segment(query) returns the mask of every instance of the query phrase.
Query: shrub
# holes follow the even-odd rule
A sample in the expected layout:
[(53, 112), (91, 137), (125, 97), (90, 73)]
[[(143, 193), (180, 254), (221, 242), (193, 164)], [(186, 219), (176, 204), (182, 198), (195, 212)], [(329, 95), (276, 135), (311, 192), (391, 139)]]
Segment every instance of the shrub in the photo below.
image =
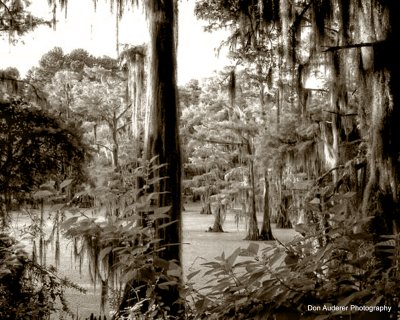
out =
[(103, 312), (110, 291), (113, 297), (111, 308), (115, 311), (114, 319), (170, 319), (168, 315), (175, 304), (168, 305), (162, 302), (166, 292), (170, 294), (171, 290), (177, 290), (181, 282), (181, 268), (177, 262), (160, 258), (160, 252), (167, 248), (156, 237), (157, 231), (165, 228), (176, 221), (169, 221), (168, 213), (171, 207), (161, 206), (157, 203), (157, 197), (161, 193), (157, 191), (159, 182), (166, 178), (158, 177), (158, 170), (165, 165), (156, 165), (154, 158), (125, 172), (114, 174), (113, 180), (109, 181), (109, 187), (100, 187), (90, 191), (96, 196), (103, 200), (101, 206), (107, 208), (105, 216), (101, 217), (89, 217), (82, 212), (66, 219), (62, 225), (66, 236), (72, 239), (75, 257), (82, 266), (83, 259), (87, 259), (89, 268), (89, 274), (94, 285), (100, 283), (102, 287), (101, 293), (101, 307)]
[[(228, 258), (223, 254), (214, 261), (205, 263), (209, 270), (203, 276), (211, 276), (210, 285), (199, 291), (191, 290), (194, 312), (199, 319), (275, 319), (284, 314), (295, 319), (368, 319), (397, 319), (397, 308), (400, 295), (400, 286), (398, 264), (400, 260), (399, 248), (400, 234), (383, 236), (378, 244), (367, 231), (362, 231), (370, 219), (363, 220), (352, 218), (343, 220), (334, 227), (316, 232), (309, 228), (304, 237), (295, 239), (289, 244), (272, 244), (259, 255), (257, 246), (252, 244), (245, 250), (236, 249)], [(391, 312), (363, 312), (350, 309), (350, 305), (367, 306), (371, 311), (378, 307), (391, 307)], [(383, 252), (393, 262), (391, 268), (385, 269), (377, 258)], [(330, 311), (324, 310), (322, 306), (348, 306), (347, 310), (338, 310)], [(319, 246), (319, 237), (329, 237), (325, 245)], [(320, 306), (320, 310), (307, 311), (307, 305)], [(189, 279), (196, 275), (192, 274)]]
[(23, 245), (17, 243), (15, 239), (3, 232), (0, 236), (0, 319), (27, 319), (38, 320), (49, 319), (50, 315), (56, 312), (67, 313), (73, 315), (67, 304), (64, 294), (65, 288), (73, 288), (80, 291), (84, 290), (69, 281), (69, 280), (58, 277), (54, 268), (42, 266), (29, 259), (27, 254), (23, 249)]

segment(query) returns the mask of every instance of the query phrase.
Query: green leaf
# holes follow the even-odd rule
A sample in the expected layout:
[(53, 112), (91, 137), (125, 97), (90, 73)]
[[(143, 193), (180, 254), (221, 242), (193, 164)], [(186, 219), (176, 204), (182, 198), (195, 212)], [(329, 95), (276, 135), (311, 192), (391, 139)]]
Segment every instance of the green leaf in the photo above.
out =
[(171, 207), (172, 206), (164, 206), (166, 207), (155, 208), (154, 210), (154, 214), (149, 215), (149, 218), (153, 220), (161, 219), (165, 218), (169, 218), (169, 215), (165, 214), (170, 211)]
[(167, 275), (170, 276), (180, 278), (182, 275), (182, 273), (180, 269), (172, 269), (171, 271), (171, 269), (167, 271)]
[(342, 195), (343, 198), (347, 198), (349, 199), (355, 197), (357, 193), (355, 192), (348, 192)]
[(257, 255), (257, 254), (259, 250), (259, 244), (255, 243), (250, 243), (247, 249), (246, 249), (248, 253), (252, 254), (253, 255)]
[(158, 258), (160, 257), (155, 257), (153, 263), (155, 267), (158, 267), (166, 270), (169, 269), (169, 261), (168, 261), (164, 259)]
[(328, 253), (334, 249), (332, 243), (329, 243), (328, 245), (317, 253), (315, 257), (315, 261), (321, 261), (321, 259), (326, 255), (324, 254)]
[(75, 216), (70, 218), (69, 218), (62, 223), (61, 226), (62, 229), (68, 230), (70, 226), (77, 222), (77, 221), (79, 218), (79, 216)]
[(396, 241), (392, 239), (384, 241), (374, 244), (376, 245), (374, 246), (380, 247), (384, 247), (389, 248), (393, 247), (393, 249), (396, 245)]
[(129, 271), (123, 275), (123, 278), (122, 278), (125, 283), (126, 283), (133, 279), (137, 278), (137, 270), (131, 270)]
[(158, 155), (154, 156), (149, 160), (149, 163), (153, 163), (158, 157)]
[(195, 306), (197, 310), (205, 310), (210, 303), (211, 302), (209, 298), (205, 297), (202, 299), (198, 300), (195, 302)]
[(47, 198), (54, 195), (54, 193), (50, 191), (46, 190), (40, 190), (36, 192), (33, 195), (34, 199), (42, 199)]
[(350, 264), (361, 269), (366, 267), (367, 265), (367, 263), (370, 259), (370, 257), (360, 257), (360, 258), (353, 260), (349, 261), (349, 265)]
[(367, 290), (362, 290), (364, 291), (358, 291), (353, 293), (347, 297), (339, 301), (338, 305), (341, 306), (346, 306), (356, 299), (360, 299), (366, 296), (371, 295), (371, 292)]
[(314, 319), (317, 320), (323, 320), (328, 319), (332, 316), (330, 315), (319, 315)]
[[(207, 276), (216, 272), (216, 269), (211, 269), (207, 271), (204, 273), (204, 276)], [(214, 279), (212, 279), (208, 282), (214, 281)]]
[(250, 277), (247, 284), (249, 285), (255, 282), (256, 281), (258, 281), (262, 279), (265, 275), (265, 274), (264, 270), (258, 270), (260, 271), (253, 272)]
[(63, 181), (60, 185), (60, 189), (62, 189), (68, 186), (72, 183), (73, 179), (67, 179)]
[(99, 253), (99, 260), (102, 261), (106, 255), (107, 255), (112, 251), (112, 247), (110, 246), (103, 248)]
[(201, 265), (211, 268), (215, 269), (220, 267), (221, 265), (220, 263), (216, 262), (208, 262), (206, 263), (202, 263)]
[(167, 179), (167, 177), (156, 177), (151, 179), (146, 183), (149, 185), (153, 185), (163, 180)]
[(302, 223), (296, 225), (295, 226), (294, 230), (299, 233), (304, 234), (309, 234), (309, 229), (306, 224)]
[(242, 249), (238, 248), (226, 259), (227, 266), (228, 266), (230, 270), (232, 268), (233, 264), (237, 258), (241, 250)]
[(177, 222), (176, 220), (174, 221), (173, 221), (166, 223), (162, 224), (159, 226), (157, 227), (160, 229), (165, 228)]
[(159, 283), (158, 286), (160, 289), (165, 290), (169, 290), (171, 286), (175, 286), (179, 283), (176, 281), (166, 281), (168, 282)]
[(378, 295), (380, 296), (374, 297), (365, 304), (368, 306), (377, 306), (384, 297), (383, 295)]
[(196, 270), (198, 271), (195, 271), (191, 273), (187, 276), (187, 280), (189, 281), (190, 280), (198, 274), (199, 274), (201, 270)]
[(396, 235), (382, 235), (379, 237), (386, 239), (397, 239), (399, 238), (399, 234), (394, 234)]
[(55, 181), (51, 180), (52, 181), (49, 181), (41, 185), (40, 184), (40, 189), (45, 190), (54, 190)]

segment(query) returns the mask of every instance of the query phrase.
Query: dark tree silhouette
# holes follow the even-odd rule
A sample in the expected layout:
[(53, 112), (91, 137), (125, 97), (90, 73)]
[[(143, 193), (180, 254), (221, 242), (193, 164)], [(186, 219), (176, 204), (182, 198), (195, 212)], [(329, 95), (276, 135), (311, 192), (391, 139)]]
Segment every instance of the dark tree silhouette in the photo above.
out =
[(65, 179), (65, 168), (69, 165), (77, 183), (82, 182), (85, 176), (83, 169), (87, 147), (82, 143), (79, 129), (69, 126), (68, 128), (53, 117), (39, 109), (19, 100), (13, 101), (0, 101), (0, 185), (1, 217), (3, 224), (7, 224), (6, 213), (10, 211), (13, 199), (25, 198), (29, 192), (50, 178), (61, 181)]

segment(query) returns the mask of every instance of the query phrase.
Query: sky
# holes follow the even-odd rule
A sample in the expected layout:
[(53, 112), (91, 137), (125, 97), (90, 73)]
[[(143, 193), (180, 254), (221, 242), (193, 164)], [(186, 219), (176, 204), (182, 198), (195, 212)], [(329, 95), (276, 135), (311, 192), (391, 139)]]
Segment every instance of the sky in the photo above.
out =
[[(6, 39), (0, 41), (0, 68), (11, 66), (17, 67), (22, 75), (33, 66), (37, 64), (41, 56), (56, 46), (62, 47), (65, 54), (76, 48), (83, 48), (96, 56), (108, 55), (113, 58), (117, 58), (115, 28), (116, 24), (115, 15), (110, 13), (110, 0), (99, 1), (95, 13), (92, 0), (69, 0), (67, 14), (65, 18), (65, 12), (58, 12), (56, 30), (46, 27), (40, 27), (21, 39), (16, 45), (10, 45)], [(212, 76), (214, 70), (219, 70), (229, 63), (226, 57), (226, 49), (217, 57), (216, 50), (220, 44), (227, 36), (227, 32), (223, 31), (211, 34), (203, 31), (204, 22), (198, 21), (193, 14), (195, 0), (180, 0), (179, 5), (178, 72), (178, 81), (180, 85), (187, 83), (190, 79), (200, 79), (205, 77)], [(147, 41), (147, 26), (142, 9), (129, 11), (120, 23), (120, 28), (119, 42), (133, 45), (142, 44)], [(53, 18), (52, 13), (47, 4), (47, 0), (34, 0), (30, 8), (33, 14), (49, 19)]]

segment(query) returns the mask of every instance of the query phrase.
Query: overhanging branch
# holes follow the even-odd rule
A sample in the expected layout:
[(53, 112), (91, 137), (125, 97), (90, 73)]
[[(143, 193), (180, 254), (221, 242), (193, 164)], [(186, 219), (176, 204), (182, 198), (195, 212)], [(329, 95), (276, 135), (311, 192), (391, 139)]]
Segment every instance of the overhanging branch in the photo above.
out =
[(385, 41), (378, 41), (374, 42), (368, 42), (355, 44), (351, 44), (339, 46), (323, 47), (321, 48), (327, 48), (321, 52), (331, 52), (340, 50), (345, 49), (359, 48), (366, 47), (373, 47), (380, 44), (384, 42)]
[(39, 99), (44, 99), (41, 95), (40, 97), (39, 90), (36, 88), (37, 87), (28, 81), (24, 80), (19, 80), (14, 78), (1, 75), (0, 77), (0, 81), (13, 81), (19, 83), (21, 83), (29, 85), (33, 89), (35, 96)]
[(128, 111), (132, 104), (129, 104), (117, 117), (116, 119), (117, 121)]
[(195, 140), (197, 140), (203, 142), (215, 144), (226, 145), (231, 145), (242, 146), (243, 144), (242, 142), (226, 141), (217, 140), (211, 139), (204, 139), (192, 136), (191, 138)]

